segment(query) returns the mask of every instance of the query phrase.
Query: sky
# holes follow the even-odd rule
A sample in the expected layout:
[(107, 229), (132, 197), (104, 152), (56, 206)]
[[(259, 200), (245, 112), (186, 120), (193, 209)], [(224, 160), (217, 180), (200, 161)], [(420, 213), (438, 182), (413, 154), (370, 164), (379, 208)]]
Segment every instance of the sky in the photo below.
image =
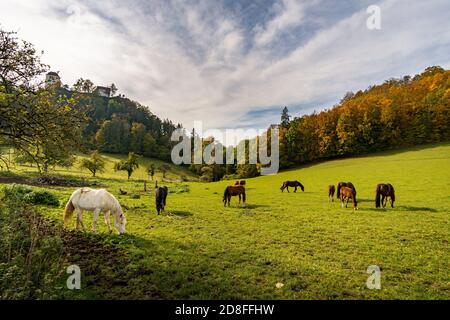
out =
[[(167, 118), (188, 128), (196, 121), (203, 121), (203, 128), (266, 128), (273, 123), (279, 123), (282, 108), (287, 105), (293, 117), (333, 107), (349, 90), (355, 92), (388, 79), (417, 74), (429, 66), (438, 65), (448, 69), (450, 65), (450, 1), (446, 0), (341, 0), (256, 0), (252, 1), (210, 0), (103, 0), (0, 0), (0, 28), (17, 31), (19, 37), (34, 44), (38, 50), (44, 50), (43, 61), (60, 74), (63, 83), (71, 85), (80, 77), (91, 79), (96, 85), (109, 85), (115, 83), (120, 93), (149, 107), (152, 112), (162, 118)], [(366, 10), (373, 5), (380, 7), (381, 29), (369, 29), (366, 23), (373, 13)]]

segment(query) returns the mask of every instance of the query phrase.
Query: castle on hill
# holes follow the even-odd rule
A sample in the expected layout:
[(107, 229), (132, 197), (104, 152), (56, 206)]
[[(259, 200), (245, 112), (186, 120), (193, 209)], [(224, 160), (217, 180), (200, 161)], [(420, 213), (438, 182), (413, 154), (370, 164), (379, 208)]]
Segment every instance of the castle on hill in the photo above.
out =
[[(56, 86), (60, 87), (62, 83), (59, 74), (55, 72), (51, 71), (46, 74), (45, 81), (46, 86)], [(93, 92), (100, 96), (108, 98), (111, 96), (111, 89), (110, 87), (100, 86), (96, 86)]]

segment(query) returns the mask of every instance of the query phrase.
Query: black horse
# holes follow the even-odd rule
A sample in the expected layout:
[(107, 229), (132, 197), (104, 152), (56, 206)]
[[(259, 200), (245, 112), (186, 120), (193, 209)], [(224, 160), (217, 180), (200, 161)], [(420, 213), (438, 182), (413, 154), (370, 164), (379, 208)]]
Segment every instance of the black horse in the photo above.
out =
[(340, 199), (340, 191), (342, 187), (348, 187), (354, 190), (354, 194), (356, 198), (356, 189), (352, 183), (350, 182), (339, 182), (337, 186), (337, 191), (336, 193), (337, 199)]
[(394, 208), (395, 195), (395, 191), (393, 186), (390, 184), (378, 184), (376, 190), (376, 197), (375, 201), (376, 205), (376, 208), (380, 208), (380, 205), (382, 205), (384, 209), (386, 207), (387, 197), (391, 198), (390, 199), (391, 207)]
[(156, 208), (158, 215), (163, 211), (166, 204), (166, 201), (168, 193), (168, 189), (166, 186), (158, 187), (157, 183), (156, 181), (155, 188), (155, 198)]

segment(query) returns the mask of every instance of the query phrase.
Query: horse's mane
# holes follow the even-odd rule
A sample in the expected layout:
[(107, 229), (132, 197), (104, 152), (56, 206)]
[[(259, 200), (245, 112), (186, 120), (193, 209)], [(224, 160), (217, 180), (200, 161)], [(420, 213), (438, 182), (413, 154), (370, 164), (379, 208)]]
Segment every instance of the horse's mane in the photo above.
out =
[(123, 210), (119, 202), (111, 193), (107, 192), (106, 192), (111, 201), (112, 211), (114, 211), (122, 215), (125, 222), (125, 215), (123, 215)]

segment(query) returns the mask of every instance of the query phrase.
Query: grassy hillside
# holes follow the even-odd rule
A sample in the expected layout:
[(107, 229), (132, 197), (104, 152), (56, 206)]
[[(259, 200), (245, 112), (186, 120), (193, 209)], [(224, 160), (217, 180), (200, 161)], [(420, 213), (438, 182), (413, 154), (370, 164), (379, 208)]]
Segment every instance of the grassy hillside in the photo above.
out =
[[(141, 183), (126, 180), (126, 173), (107, 172), (101, 180), (126, 208), (128, 234), (122, 237), (107, 235), (104, 223), (100, 220), (101, 241), (114, 244), (124, 250), (129, 261), (123, 265), (115, 265), (106, 272), (119, 274), (118, 278), (108, 283), (96, 280), (104, 262), (101, 256), (86, 262), (85, 252), (72, 256), (72, 262), (80, 264), (86, 284), (76, 297), (98, 297), (99, 292), (108, 292), (103, 298), (292, 299), (409, 299), (413, 298), (424, 299), (450, 298), (450, 281), (448, 276), (450, 227), (450, 144), (441, 144), (357, 158), (331, 161), (283, 172), (276, 175), (247, 179), (247, 206), (238, 207), (236, 198), (232, 198), (232, 206), (225, 209), (222, 203), (223, 188), (231, 182), (227, 181), (212, 183), (168, 183), (170, 191), (165, 215), (156, 216), (153, 194), (143, 192)], [(327, 186), (338, 181), (352, 181), (358, 190), (359, 210), (341, 208), (339, 202), (329, 203), (327, 197)], [(375, 209), (374, 200), (376, 183), (389, 182), (395, 186), (397, 199), (395, 209)], [(369, 290), (366, 286), (368, 265), (378, 265), (382, 268), (381, 290)], [(300, 180), (305, 186), (305, 192), (289, 193), (279, 191), (283, 180)], [(47, 218), (61, 221), (62, 208), (41, 208)], [(51, 188), (64, 203), (75, 188)], [(85, 224), (90, 226), (92, 214), (84, 213)], [(117, 195), (120, 187), (130, 193), (124, 196)], [(145, 178), (145, 173), (137, 173), (134, 178)], [(276, 283), (284, 283), (283, 287), (277, 288)], [(66, 173), (80, 175), (79, 171)]]
[[(105, 160), (106, 164), (105, 173), (97, 173), (97, 178), (102, 179), (126, 179), (128, 174), (124, 171), (114, 171), (114, 164), (119, 161), (127, 158), (127, 155), (107, 154), (102, 154), (102, 156)], [(154, 164), (156, 169), (154, 179), (162, 180), (162, 174), (158, 169), (159, 166), (168, 163), (157, 159), (152, 159), (144, 157), (139, 157), (139, 168), (132, 174), (132, 180), (148, 180), (149, 178), (147, 171), (147, 167), (151, 164)], [(93, 175), (88, 170), (79, 168), (82, 159), (88, 156), (80, 154), (76, 156), (76, 163), (70, 168), (57, 167), (51, 169), (50, 174), (55, 174), (88, 178)], [(179, 180), (181, 176), (185, 176), (189, 180), (195, 180), (198, 178), (191, 172), (181, 167), (169, 164), (170, 169), (166, 174), (165, 179), (170, 181), (175, 180)], [(37, 173), (37, 168), (26, 165), (15, 165), (12, 171), (21, 174), (31, 174), (33, 175)]]

